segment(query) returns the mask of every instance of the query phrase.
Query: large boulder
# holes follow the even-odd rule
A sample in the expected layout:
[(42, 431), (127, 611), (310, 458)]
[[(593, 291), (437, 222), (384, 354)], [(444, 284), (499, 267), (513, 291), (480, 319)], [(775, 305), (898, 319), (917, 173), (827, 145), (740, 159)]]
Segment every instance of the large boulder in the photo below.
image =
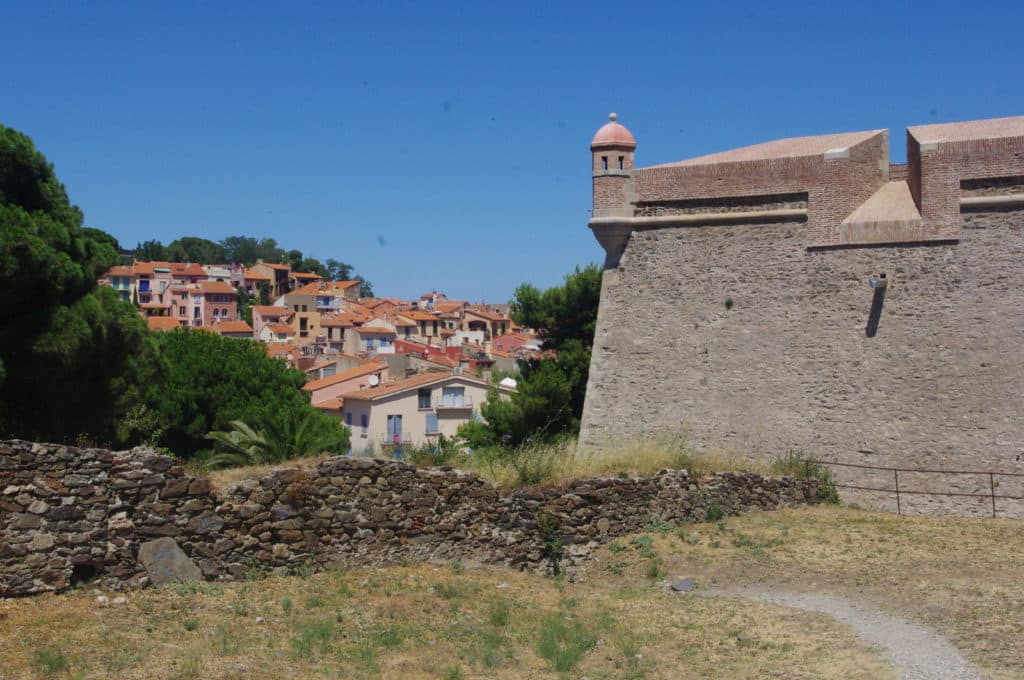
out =
[(203, 580), (202, 572), (195, 562), (186, 555), (173, 538), (163, 537), (142, 544), (139, 551), (138, 560), (146, 570), (152, 584), (161, 585), (168, 583), (179, 582), (199, 581)]

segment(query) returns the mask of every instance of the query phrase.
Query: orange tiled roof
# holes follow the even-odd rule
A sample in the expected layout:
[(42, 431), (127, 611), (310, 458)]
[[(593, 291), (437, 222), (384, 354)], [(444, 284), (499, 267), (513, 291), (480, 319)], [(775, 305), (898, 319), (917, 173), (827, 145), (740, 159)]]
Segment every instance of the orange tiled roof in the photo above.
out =
[(448, 371), (431, 371), (395, 381), (386, 383), (379, 386), (350, 392), (340, 395), (341, 399), (350, 400), (370, 401), (374, 399), (454, 378), (465, 380), (478, 383), (484, 382), (464, 375), (456, 375)]
[(378, 334), (386, 334), (395, 335), (395, 331), (387, 328), (376, 326), (365, 326), (361, 327), (358, 327), (354, 329), (357, 333)]
[(180, 326), (179, 321), (173, 318), (164, 316), (147, 317), (147, 325), (150, 331), (165, 331), (172, 330)]
[(353, 327), (355, 320), (353, 314), (339, 313), (329, 316), (322, 316), (320, 324), (321, 327), (335, 327), (340, 328)]
[(170, 263), (172, 272), (173, 275), (184, 276), (207, 276), (207, 272), (203, 269), (201, 265), (197, 263)]
[(331, 281), (326, 283), (325, 285), (330, 288), (343, 289), (347, 289), (361, 284), (362, 282), (359, 280), (347, 280), (343, 281)]
[(505, 321), (509, 319), (501, 314), (497, 314), (488, 310), (475, 307), (470, 307), (465, 310), (466, 314), (473, 314), (490, 321)]
[(149, 262), (134, 262), (132, 266), (133, 273), (137, 275), (142, 274), (153, 275), (155, 268), (171, 268), (171, 262), (155, 261), (151, 261)]
[(432, 363), (452, 368), (458, 366), (458, 362), (450, 358), (443, 354), (430, 354), (432, 355), (422, 357), (423, 360)]
[(330, 399), (319, 403), (311, 404), (314, 407), (322, 410), (339, 411), (343, 408), (344, 401), (341, 399)]
[(317, 295), (321, 293), (319, 282), (313, 281), (295, 289), (289, 292), (288, 295)]
[(312, 392), (342, 382), (374, 373), (380, 372), (388, 368), (388, 364), (384, 362), (371, 362), (330, 376), (307, 382), (302, 388), (302, 390)]
[(438, 317), (431, 313), (415, 310), (411, 311), (405, 312), (401, 315), (416, 321), (438, 321)]
[(397, 327), (416, 327), (417, 325), (415, 322), (407, 319), (400, 318), (393, 323)]
[(265, 266), (275, 270), (290, 271), (290, 265), (284, 264), (272, 263), (264, 262), (260, 262), (253, 266)]
[(223, 281), (201, 281), (196, 283), (204, 293), (211, 294), (236, 294), (236, 290), (228, 283)]
[(115, 265), (110, 268), (106, 275), (107, 277), (114, 276), (131, 276), (133, 273), (132, 268), (128, 266), (119, 265)]
[(292, 330), (290, 326), (283, 324), (275, 323), (277, 324), (270, 324), (267, 326), (273, 333), (278, 334), (282, 333), (286, 334), (291, 333)]
[(335, 365), (337, 361), (331, 360), (326, 360), (315, 364), (304, 370), (307, 374), (311, 372), (328, 366)]
[(439, 312), (446, 313), (457, 311), (468, 303), (464, 301), (439, 301), (434, 305), (434, 309)]
[(256, 305), (251, 308), (254, 313), (258, 313), (262, 316), (266, 317), (271, 316), (281, 316), (292, 312), (289, 308), (285, 307), (262, 305)]
[(268, 275), (256, 272), (254, 272), (250, 269), (246, 269), (244, 275), (244, 279), (270, 281), (271, 277)]
[(220, 333), (240, 333), (244, 332), (248, 333), (252, 333), (253, 329), (243, 320), (235, 320), (216, 323), (212, 326), (214, 330)]

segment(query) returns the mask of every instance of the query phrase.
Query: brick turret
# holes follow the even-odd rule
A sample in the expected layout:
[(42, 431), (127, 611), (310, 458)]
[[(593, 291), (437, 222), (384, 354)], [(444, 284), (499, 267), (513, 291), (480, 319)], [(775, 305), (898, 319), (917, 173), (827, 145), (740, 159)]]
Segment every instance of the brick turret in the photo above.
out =
[(593, 185), (593, 217), (631, 215), (628, 196), (631, 182), (631, 173), (634, 167), (634, 155), (636, 144), (633, 136), (627, 128), (617, 122), (617, 114), (611, 113), (609, 117), (610, 121), (599, 129), (591, 142)]

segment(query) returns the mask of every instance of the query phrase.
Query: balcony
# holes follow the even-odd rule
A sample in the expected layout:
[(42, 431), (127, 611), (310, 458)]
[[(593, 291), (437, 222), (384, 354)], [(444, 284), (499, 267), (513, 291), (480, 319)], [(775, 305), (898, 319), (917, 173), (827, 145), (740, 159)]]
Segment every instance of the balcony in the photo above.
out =
[(435, 399), (433, 403), (434, 410), (439, 412), (446, 411), (473, 411), (473, 401), (471, 397), (465, 396), (460, 396), (453, 398), (447, 398), (443, 397), (439, 399)]
[(386, 450), (392, 448), (412, 445), (411, 437), (407, 434), (395, 434), (382, 437), (380, 443), (381, 447)]

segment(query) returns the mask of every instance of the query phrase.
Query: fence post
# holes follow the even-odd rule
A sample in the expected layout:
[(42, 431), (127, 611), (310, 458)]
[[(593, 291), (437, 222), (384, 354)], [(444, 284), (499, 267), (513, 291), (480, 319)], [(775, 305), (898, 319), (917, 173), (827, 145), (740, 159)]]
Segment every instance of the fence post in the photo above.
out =
[(996, 518), (995, 490), (994, 483), (994, 475), (991, 471), (989, 474), (990, 478), (990, 487), (992, 506), (992, 514), (993, 518)]
[(894, 474), (895, 488), (897, 504), (897, 511), (898, 515), (901, 515), (901, 506), (899, 490), (898, 475), (898, 469), (893, 469)]

